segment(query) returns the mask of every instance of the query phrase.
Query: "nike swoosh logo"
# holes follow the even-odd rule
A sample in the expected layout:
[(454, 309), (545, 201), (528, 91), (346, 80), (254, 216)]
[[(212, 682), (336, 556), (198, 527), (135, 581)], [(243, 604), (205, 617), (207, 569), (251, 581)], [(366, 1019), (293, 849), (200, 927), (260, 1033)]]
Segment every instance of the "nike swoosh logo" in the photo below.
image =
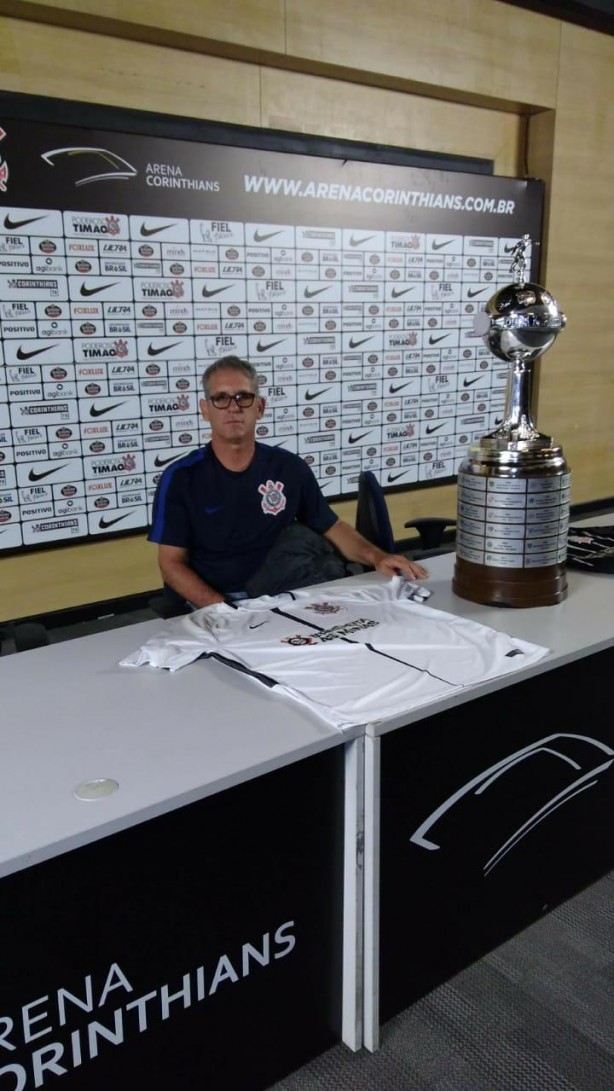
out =
[(504, 252), (507, 253), (512, 253), (516, 248), (517, 244), (513, 244), (512, 246), (505, 245), (504, 248)]
[(105, 519), (103, 515), (99, 520), (99, 528), (106, 529), (121, 521), (126, 518), (129, 513), (129, 511), (123, 515), (112, 519)]
[(428, 435), (432, 434), (445, 425), (443, 424), (438, 424), (440, 425), (432, 426), (427, 426), (426, 429), (426, 434)]
[(227, 290), (233, 285), (227, 285), (216, 289), (210, 290), (203, 286), (202, 293), (203, 298), (210, 298), (218, 294)]
[(205, 514), (210, 515), (211, 515), (215, 514), (221, 510), (221, 506), (218, 506), (214, 507), (205, 507)]
[(17, 350), (16, 355), (16, 359), (24, 361), (34, 357), (47, 351), (54, 346), (52, 345), (46, 345), (45, 347), (27, 352), (20, 347)]
[(8, 230), (18, 230), (22, 227), (41, 220), (47, 217), (45, 216), (39, 216), (22, 220), (12, 220), (9, 214), (6, 214), (4, 221), (4, 227)]
[(408, 385), (410, 385), (410, 382), (406, 382), (406, 383), (394, 386), (390, 383), (389, 392), (390, 394), (394, 394), (405, 388)]
[(124, 404), (123, 400), (122, 402), (118, 403), (114, 403), (113, 405), (99, 409), (97, 409), (93, 404), (90, 408), (90, 417), (99, 417), (103, 415)]
[(160, 456), (156, 456), (154, 463), (154, 467), (160, 468), (173, 461), (180, 456), (178, 455), (174, 455), (170, 457), (162, 459)]
[(278, 235), (283, 232), (283, 229), (264, 234), (260, 234), (258, 230), (254, 232), (254, 242), (259, 243), (265, 242), (267, 240)]
[(469, 380), (465, 378), (463, 381), (463, 386), (466, 387), (473, 385), (476, 382), (483, 376), (480, 375), (476, 377)]
[(484, 288), (477, 290), (475, 290), (469, 289), (467, 295), (468, 293), (468, 298), (473, 298), (484, 292), (486, 289), (484, 286)]
[(401, 471), (403, 472), (394, 475), (389, 473), (387, 479), (387, 483), (392, 483), (397, 480), (404, 475), (408, 471)]
[(495, 418), (495, 426), (496, 426), (500, 425), (503, 421), (503, 418)]
[(151, 237), (176, 225), (175, 223), (165, 225), (151, 228), (147, 228), (143, 223), (140, 229), (140, 233), (142, 237)]
[(355, 437), (351, 435), (348, 439), (349, 444), (354, 444), (358, 442), (363, 438), (369, 434), (370, 430)]
[(254, 624), (250, 624), (249, 627), (250, 630), (255, 629), (262, 626), (267, 623), (268, 619), (265, 620), (259, 623)]
[(86, 286), (84, 281), (80, 289), (80, 294), (85, 297), (92, 296), (110, 288), (114, 286), (119, 282), (114, 282), (110, 284), (106, 284), (95, 288), (88, 289)]
[(57, 472), (68, 464), (64, 463), (42, 472), (37, 472), (32, 469), (29, 471), (28, 480), (32, 482), (37, 482)]
[(450, 244), (454, 241), (450, 239), (443, 242), (438, 243), (434, 242), (432, 244), (432, 250), (437, 251)]
[(406, 289), (400, 290), (393, 288), (392, 293), (392, 298), (399, 298), (405, 294), (413, 290), (415, 286), (412, 286)]
[(329, 290), (330, 285), (320, 289), (315, 290), (311, 290), (307, 288), (304, 289), (304, 298), (312, 298), (317, 295)]
[(264, 346), (259, 340), (256, 347), (258, 352), (264, 352), (281, 343), (285, 340), (285, 337), (274, 342), (269, 343)]
[(147, 350), (147, 354), (154, 357), (169, 350), (179, 344), (181, 342), (175, 342), (156, 349), (154, 349), (150, 342)]
[(332, 388), (329, 387), (315, 393), (312, 393), (308, 391), (305, 394), (305, 400), (308, 401), (314, 400), (314, 399), (319, 397)]
[(349, 347), (352, 349), (356, 348), (363, 344), (365, 344), (368, 340), (372, 339), (372, 335), (368, 337), (357, 341), (350, 337), (349, 343)]
[(429, 344), (434, 345), (446, 338), (450, 334), (446, 334), (437, 337), (429, 336)]
[(371, 235), (367, 236), (357, 239), (352, 235), (349, 241), (351, 247), (359, 246), (366, 242), (375, 237), (372, 233)]

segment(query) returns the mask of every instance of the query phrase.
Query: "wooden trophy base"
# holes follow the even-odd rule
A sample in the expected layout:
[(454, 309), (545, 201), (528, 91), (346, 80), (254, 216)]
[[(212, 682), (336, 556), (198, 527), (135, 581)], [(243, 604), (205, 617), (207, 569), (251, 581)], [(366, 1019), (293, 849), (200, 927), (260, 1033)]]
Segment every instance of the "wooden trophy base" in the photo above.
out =
[(554, 605), (564, 600), (567, 594), (566, 568), (564, 562), (537, 568), (506, 568), (471, 562), (457, 556), (452, 586), (454, 593), (467, 600), (486, 605), (517, 607), (533, 607)]

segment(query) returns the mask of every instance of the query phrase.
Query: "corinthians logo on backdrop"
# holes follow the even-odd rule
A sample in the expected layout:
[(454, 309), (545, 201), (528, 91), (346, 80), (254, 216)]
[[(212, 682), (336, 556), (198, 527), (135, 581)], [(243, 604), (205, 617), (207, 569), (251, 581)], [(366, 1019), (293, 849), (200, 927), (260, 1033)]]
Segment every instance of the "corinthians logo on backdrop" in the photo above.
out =
[(126, 340), (118, 339), (113, 341), (106, 341), (89, 342), (82, 346), (81, 350), (84, 358), (88, 359), (125, 358), (128, 354), (128, 346)]
[(147, 400), (148, 410), (150, 414), (162, 414), (172, 412), (188, 412), (190, 405), (190, 398), (185, 394), (181, 394), (174, 397), (170, 395), (164, 398), (161, 396), (150, 396)]
[(91, 468), (91, 472), (95, 475), (107, 476), (111, 474), (122, 473), (132, 473), (136, 470), (137, 464), (135, 455), (129, 454), (103, 459), (92, 459), (90, 464)]
[(112, 214), (104, 215), (88, 215), (70, 214), (70, 226), (72, 231), (77, 235), (107, 235), (116, 236), (121, 234), (121, 222), (119, 217)]
[(137, 175), (137, 169), (117, 154), (105, 148), (88, 146), (71, 146), (53, 149), (41, 154), (41, 158), (51, 167), (60, 167), (65, 178), (67, 174), (76, 187), (102, 181), (131, 179)]
[[(9, 167), (7, 161), (0, 158), (0, 192), (7, 192), (7, 186), (9, 175)], [(0, 127), (0, 141), (4, 139), (7, 133)]]
[(140, 290), (143, 298), (160, 298), (164, 297), (177, 299), (183, 297), (185, 293), (185, 286), (183, 280), (173, 280), (147, 281), (141, 283)]

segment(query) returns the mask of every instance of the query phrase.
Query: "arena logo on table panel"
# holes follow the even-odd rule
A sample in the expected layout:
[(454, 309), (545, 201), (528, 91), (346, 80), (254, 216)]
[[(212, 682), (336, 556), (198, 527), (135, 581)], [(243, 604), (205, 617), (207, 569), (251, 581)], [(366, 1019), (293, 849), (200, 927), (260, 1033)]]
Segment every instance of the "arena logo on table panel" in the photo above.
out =
[[(294, 920), (289, 920), (222, 953), (210, 963), (180, 968), (180, 989), (176, 980), (153, 986), (139, 983), (127, 964), (111, 963), (103, 972), (86, 974), (78, 984), (62, 985), (6, 1014), (2, 1043), (7, 1052), (0, 1060), (0, 1085), (8, 1091), (29, 1091), (47, 1084), (47, 1078), (66, 1074), (98, 1059), (101, 1047), (129, 1047), (131, 1041), (144, 1034), (159, 1031), (162, 1022), (181, 1018), (182, 1013), (208, 1000), (203, 1013), (232, 987), (254, 975), (271, 974), (277, 962), (291, 955), (297, 944)], [(33, 1029), (40, 1020), (45, 1022), (44, 1028)], [(32, 1047), (35, 1038), (41, 1042)]]

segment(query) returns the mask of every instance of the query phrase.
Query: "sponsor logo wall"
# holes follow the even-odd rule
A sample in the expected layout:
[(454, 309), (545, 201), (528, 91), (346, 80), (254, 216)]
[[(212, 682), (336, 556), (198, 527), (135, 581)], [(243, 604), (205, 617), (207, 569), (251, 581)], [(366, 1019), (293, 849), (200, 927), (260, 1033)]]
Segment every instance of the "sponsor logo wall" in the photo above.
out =
[(468, 444), (501, 422), (508, 368), (495, 360), (472, 333), (474, 314), (510, 276), (510, 252), (524, 231), (539, 239), (542, 183), (447, 172), (38, 124), (2, 118), (0, 174), (0, 551), (136, 530), (147, 525), (157, 482), (165, 466), (209, 439), (198, 409), (202, 373), (210, 362), (229, 353), (248, 358), (256, 365), (267, 404), (256, 438), (295, 451), (311, 465), (328, 498), (354, 495), (360, 469), (372, 469), (385, 488), (439, 482), (455, 475)]

